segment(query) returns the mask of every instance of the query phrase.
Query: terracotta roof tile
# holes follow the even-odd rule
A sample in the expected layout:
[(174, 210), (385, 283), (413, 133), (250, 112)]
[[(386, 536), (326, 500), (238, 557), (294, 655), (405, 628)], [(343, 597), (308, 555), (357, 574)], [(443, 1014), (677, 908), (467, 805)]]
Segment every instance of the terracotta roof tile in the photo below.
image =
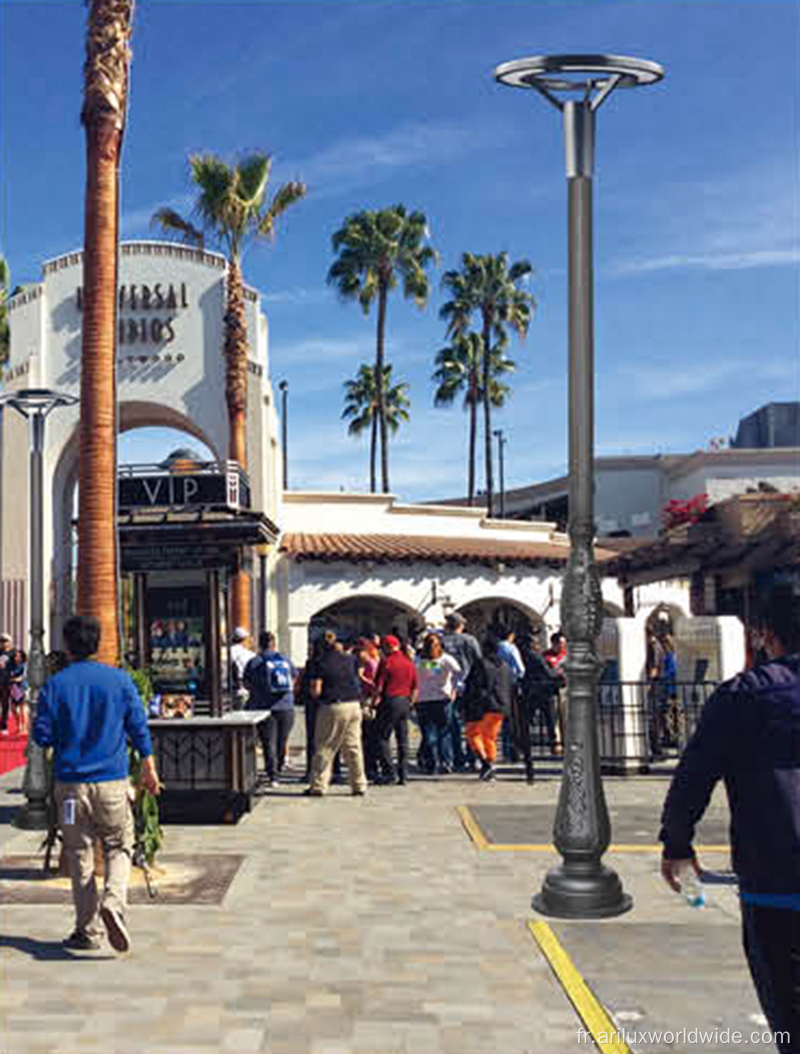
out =
[[(298, 560), (401, 562), (406, 563), (421, 561), (439, 562), (520, 563), (529, 565), (544, 564), (563, 565), (568, 558), (569, 550), (567, 545), (550, 542), (535, 542), (485, 538), (447, 538), (432, 536), (408, 536), (384, 534), (306, 533), (291, 532), (282, 536), (279, 550)], [(597, 560), (609, 559), (613, 554), (597, 549)]]

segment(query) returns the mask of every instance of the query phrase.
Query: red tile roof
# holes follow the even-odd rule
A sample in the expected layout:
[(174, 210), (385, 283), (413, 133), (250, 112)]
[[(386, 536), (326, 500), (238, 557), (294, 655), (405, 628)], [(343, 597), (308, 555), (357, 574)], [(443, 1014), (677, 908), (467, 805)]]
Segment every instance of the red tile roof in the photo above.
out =
[[(503, 563), (563, 565), (569, 557), (569, 545), (547, 542), (520, 541), (489, 538), (447, 538), (432, 536), (408, 536), (384, 534), (306, 533), (287, 533), (282, 536), (279, 550), (298, 560), (312, 560), (357, 562), (362, 561), (410, 563), (416, 561), (496, 564)], [(598, 561), (614, 555), (597, 549)]]

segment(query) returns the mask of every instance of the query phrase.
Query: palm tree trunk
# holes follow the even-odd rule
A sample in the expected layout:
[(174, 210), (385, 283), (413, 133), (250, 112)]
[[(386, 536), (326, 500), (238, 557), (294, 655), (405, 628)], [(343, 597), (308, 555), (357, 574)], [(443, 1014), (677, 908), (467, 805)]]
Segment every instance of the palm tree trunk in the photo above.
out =
[[(239, 262), (234, 256), (228, 262), (227, 305), (225, 320), (224, 356), (225, 360), (225, 390), (229, 421), (229, 459), (238, 463), (242, 470), (247, 471), (247, 444), (246, 440), (247, 418), (248, 345), (242, 274)], [(232, 628), (241, 627), (251, 630), (252, 609), (250, 574), (241, 569), (231, 577), (231, 614)]]
[(468, 464), (468, 505), (473, 507), (475, 495), (475, 479), (477, 432), (477, 385), (475, 377), (470, 379), (469, 410), (469, 441)]
[(373, 413), (371, 424), (370, 451), (370, 493), (376, 493), (376, 465), (377, 443), (377, 415)]
[(487, 517), (493, 517), (493, 473), (492, 450), (491, 409), (489, 394), (490, 389), (491, 331), (491, 314), (485, 310), (483, 318), (482, 381), (482, 398), (484, 410), (484, 430), (485, 470), (487, 509)]
[(118, 630), (116, 533), (116, 329), (119, 163), (127, 100), (129, 49), (134, 0), (92, 0), (87, 26), (82, 121), (86, 129), (87, 163), (83, 268), (84, 307), (82, 324), (81, 411), (79, 430), (79, 526), (77, 581), (77, 612), (97, 618), (101, 633), (98, 657), (104, 663), (117, 663), (120, 651)]
[(381, 278), (378, 299), (376, 363), (376, 397), (380, 443), (382, 493), (389, 493), (388, 444), (388, 432), (386, 416), (384, 379), (385, 339), (385, 325), (388, 291), (388, 287), (385, 281)]

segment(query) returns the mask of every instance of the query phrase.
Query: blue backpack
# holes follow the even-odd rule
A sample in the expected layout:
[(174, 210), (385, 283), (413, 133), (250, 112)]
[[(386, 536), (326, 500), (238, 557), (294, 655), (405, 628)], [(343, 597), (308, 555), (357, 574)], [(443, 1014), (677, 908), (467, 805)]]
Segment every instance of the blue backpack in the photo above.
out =
[(293, 689), (293, 674), (292, 667), (288, 660), (276, 654), (268, 656), (259, 655), (249, 663), (245, 675), (245, 683), (255, 694), (259, 698), (271, 703), (277, 701)]

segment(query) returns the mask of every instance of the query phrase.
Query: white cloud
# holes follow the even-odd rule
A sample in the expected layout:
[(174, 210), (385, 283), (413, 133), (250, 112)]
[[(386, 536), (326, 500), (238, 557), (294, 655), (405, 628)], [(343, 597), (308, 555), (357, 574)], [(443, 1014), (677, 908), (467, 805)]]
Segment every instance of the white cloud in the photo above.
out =
[(166, 207), (186, 216), (192, 211), (192, 197), (188, 194), (180, 194), (166, 201), (158, 201), (145, 206), (123, 211), (120, 220), (121, 237), (126, 238), (146, 231), (151, 237), (164, 237), (159, 228), (151, 227), (151, 220), (153, 215), (158, 209)]
[[(607, 271), (612, 277), (680, 269), (711, 270), (736, 270), (797, 265), (800, 261), (800, 207), (796, 193), (797, 163), (794, 157), (757, 162), (736, 172), (702, 180), (667, 183), (657, 194), (637, 195), (617, 202), (621, 225), (631, 223), (636, 232), (636, 250), (625, 259), (617, 259)], [(649, 232), (647, 249), (641, 252), (638, 234), (642, 229)]]
[(731, 270), (792, 265), (800, 262), (800, 248), (795, 249), (769, 249), (739, 252), (725, 252), (698, 254), (688, 253), (682, 254), (678, 253), (617, 263), (612, 268), (610, 273), (614, 275), (627, 275), (674, 269)]
[[(728, 360), (721, 361), (682, 363), (674, 363), (664, 367), (647, 368), (633, 367), (621, 369), (619, 375), (628, 392), (643, 399), (666, 400), (681, 396), (693, 396), (720, 389), (734, 379), (744, 379), (752, 374), (753, 363), (745, 360)], [(759, 363), (759, 378), (785, 376), (786, 365), (768, 361)]]
[(324, 287), (303, 288), (298, 287), (261, 294), (261, 299), (264, 304), (296, 306), (317, 305), (330, 302), (333, 298), (333, 294)]
[(470, 128), (440, 121), (406, 123), (382, 134), (350, 137), (336, 142), (297, 164), (296, 168), (317, 199), (374, 182), (398, 169), (413, 169), (433, 168), (452, 161), (481, 147), (496, 147), (505, 134), (501, 126), (495, 125), (490, 135), (483, 129), (480, 133)]

